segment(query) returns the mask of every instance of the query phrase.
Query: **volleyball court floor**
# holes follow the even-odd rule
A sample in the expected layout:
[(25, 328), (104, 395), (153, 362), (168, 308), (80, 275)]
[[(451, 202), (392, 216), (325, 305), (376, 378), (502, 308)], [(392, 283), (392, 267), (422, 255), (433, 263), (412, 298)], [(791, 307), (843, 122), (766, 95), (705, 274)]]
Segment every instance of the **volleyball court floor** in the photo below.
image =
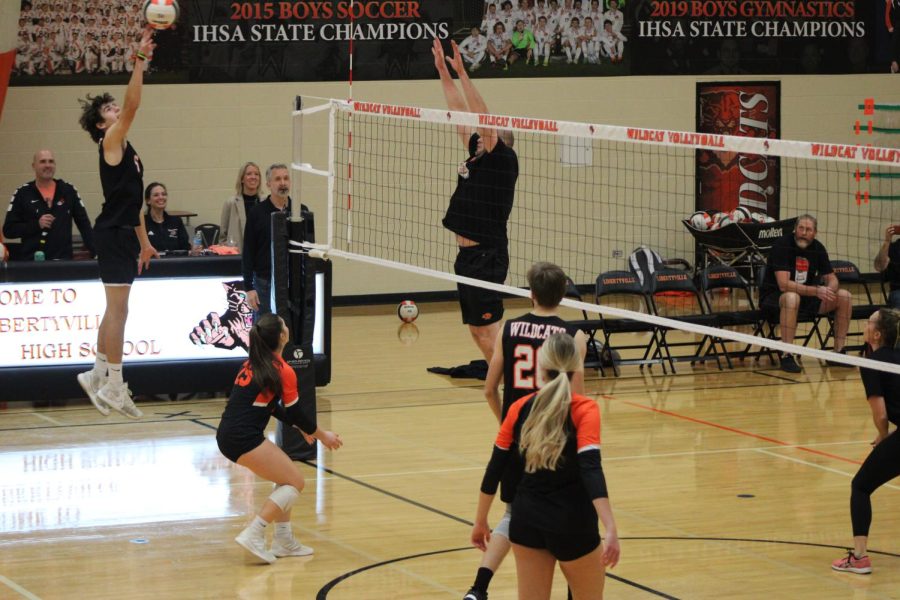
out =
[[(295, 534), (316, 553), (307, 558), (285, 558), (270, 566), (256, 564), (232, 541), (272, 489), (220, 455), (213, 438), (224, 399), (140, 403), (146, 417), (138, 421), (101, 416), (84, 400), (37, 408), (25, 398), (0, 410), (0, 598), (57, 598), (420, 599), (461, 598), (473, 580), (481, 555), (467, 543), (479, 485), (497, 426), (484, 400), (479, 382), (430, 374), (425, 367), (461, 365), (478, 356), (453, 303), (423, 304), (415, 327), (399, 328), (394, 306), (335, 310), (332, 384), (318, 391), (319, 423), (342, 434), (346, 446), (316, 462), (297, 463), (308, 482), (292, 515)], [(601, 407), (603, 461), (623, 549), (621, 563), (607, 575), (606, 598), (900, 598), (900, 479), (874, 493), (870, 549), (875, 573), (863, 576), (832, 572), (829, 564), (850, 546), (849, 485), (875, 434), (857, 371), (825, 367), (807, 359), (804, 373), (790, 376), (763, 362), (720, 372), (713, 363), (694, 368), (680, 364), (678, 375), (626, 366), (620, 379), (588, 373), (587, 389)], [(490, 600), (516, 598), (514, 561), (510, 556), (494, 578)], [(553, 598), (565, 598), (561, 574), (557, 573)], [(506, 316), (522, 314), (526, 309), (518, 303)]]

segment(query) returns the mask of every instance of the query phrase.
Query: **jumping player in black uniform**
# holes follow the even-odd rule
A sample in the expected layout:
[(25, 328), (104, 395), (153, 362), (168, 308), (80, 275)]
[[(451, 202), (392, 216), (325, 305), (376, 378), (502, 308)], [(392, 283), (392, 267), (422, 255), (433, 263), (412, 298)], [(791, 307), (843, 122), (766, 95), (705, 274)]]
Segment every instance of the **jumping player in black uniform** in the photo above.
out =
[(81, 100), (82, 110), (80, 124), (98, 144), (100, 177), (104, 198), (104, 203), (94, 225), (94, 235), (101, 280), (104, 284), (106, 307), (98, 333), (96, 361), (93, 370), (78, 374), (78, 381), (96, 408), (106, 416), (111, 408), (133, 419), (143, 415), (135, 406), (122, 376), (122, 362), (125, 324), (127, 319), (130, 288), (136, 276), (149, 266), (151, 258), (159, 256), (147, 237), (142, 209), (143, 201), (143, 166), (135, 150), (126, 138), (140, 104), (144, 71), (155, 47), (152, 41), (152, 30), (148, 27), (144, 32), (135, 55), (135, 65), (121, 109), (109, 93)]
[[(516, 400), (535, 392), (541, 387), (538, 359), (539, 349), (548, 337), (556, 333), (567, 333), (574, 338), (582, 363), (586, 350), (585, 334), (558, 316), (558, 307), (566, 291), (567, 279), (563, 270), (555, 264), (540, 261), (530, 268), (527, 277), (534, 307), (531, 313), (505, 322), (501, 335), (497, 339), (485, 384), (485, 394), (488, 404), (500, 423)], [(472, 586), (463, 600), (484, 600), (492, 577), (510, 550), (509, 536), (510, 508), (522, 469), (517, 452), (513, 452), (502, 478), (501, 498), (507, 505), (507, 510), (493, 531)], [(579, 394), (584, 393), (583, 368), (579, 367), (572, 377), (572, 389)], [(502, 407), (499, 392), (501, 377), (504, 384)]]
[[(897, 429), (900, 424), (900, 375), (864, 368), (860, 368), (861, 376), (877, 432), (872, 451), (865, 460), (852, 481), (850, 504), (854, 546), (845, 556), (832, 562), (833, 570), (864, 574), (872, 573), (871, 559), (866, 555), (868, 536), (872, 518), (871, 494), (893, 478), (900, 476), (900, 436)], [(882, 308), (870, 317), (865, 327), (864, 338), (871, 348), (869, 358), (900, 365), (900, 312), (895, 309)], [(890, 422), (895, 425), (893, 432), (889, 432)]]
[[(525, 466), (513, 502), (509, 534), (516, 560), (519, 597), (550, 599), (554, 568), (558, 560), (574, 599), (601, 599), (606, 569), (618, 563), (620, 551), (616, 526), (609, 500), (600, 457), (600, 409), (594, 399), (571, 392), (571, 379), (583, 364), (573, 337), (558, 332), (545, 341), (539, 354), (539, 369), (545, 384), (537, 393), (519, 399), (510, 407), (497, 436), (494, 449), (483, 479), (471, 541), (477, 548), (486, 549), (492, 537), (487, 518), (493, 498), (508, 462), (518, 450)], [(604, 526), (606, 539), (602, 548), (598, 527), (598, 515)]]
[[(235, 541), (257, 557), (271, 564), (279, 557), (305, 556), (313, 553), (313, 549), (299, 543), (293, 536), (290, 522), (291, 508), (305, 485), (304, 478), (284, 451), (265, 438), (264, 431), (272, 415), (288, 425), (298, 428), (310, 444), (315, 438), (332, 451), (342, 446), (340, 435), (318, 428), (314, 416), (310, 420), (301, 409), (295, 372), (280, 357), (289, 338), (289, 332), (283, 320), (273, 313), (261, 316), (250, 331), (249, 357), (237, 377), (219, 425), (216, 438), (220, 451), (230, 460), (275, 483), (276, 487), (251, 524), (236, 537)], [(265, 528), (274, 519), (275, 531), (271, 548), (267, 550), (265, 542)]]
[[(458, 166), (457, 186), (441, 224), (455, 234), (459, 250), (454, 266), (456, 275), (502, 284), (506, 278), (509, 265), (507, 223), (512, 209), (518, 172), (518, 159), (513, 147), (513, 134), (509, 131), (499, 132), (490, 128), (480, 128), (474, 133), (462, 126), (457, 128), (460, 139), (468, 152), (468, 159)], [(490, 362), (504, 308), (500, 293), (458, 283), (458, 290), (463, 320), (486, 360)], [(432, 50), (449, 110), (485, 114), (489, 112), (485, 102), (469, 78), (456, 42), (451, 42), (454, 53), (452, 58), (445, 57), (440, 41), (435, 39)], [(449, 73), (446, 62), (451, 65), (459, 78), (462, 94), (456, 87)]]

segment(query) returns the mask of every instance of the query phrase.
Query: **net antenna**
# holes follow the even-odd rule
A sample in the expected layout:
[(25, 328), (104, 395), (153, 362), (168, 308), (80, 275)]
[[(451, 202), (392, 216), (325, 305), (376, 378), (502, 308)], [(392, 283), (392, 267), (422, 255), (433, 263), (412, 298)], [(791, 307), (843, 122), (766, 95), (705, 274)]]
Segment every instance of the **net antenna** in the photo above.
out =
[[(328, 113), (328, 165), (323, 167), (304, 162), (303, 146), (295, 147), (295, 171), (327, 178), (327, 236), (322, 244), (296, 244), (304, 249), (453, 282), (479, 286), (526, 298), (525, 273), (536, 260), (559, 264), (577, 284), (593, 283), (600, 273), (625, 268), (624, 256), (644, 244), (668, 259), (694, 257), (695, 241), (683, 222), (694, 211), (697, 188), (697, 151), (715, 150), (726, 178), (741, 174), (752, 179), (769, 156), (781, 157), (778, 189), (742, 184), (733, 188), (733, 201), (779, 210), (781, 219), (811, 213), (817, 217), (819, 234), (832, 259), (870, 265), (888, 224), (900, 221), (900, 210), (891, 202), (856, 203), (860, 184), (854, 173), (869, 167), (900, 174), (900, 149), (746, 137), (563, 121), (554, 119), (460, 112), (355, 100), (317, 99), (321, 105), (295, 110), (294, 121)], [(468, 156), (457, 135), (458, 125), (471, 130), (486, 128), (514, 131), (519, 170), (513, 210), (508, 223), (510, 269), (504, 285), (457, 276), (452, 268), (457, 251), (455, 236), (440, 224), (456, 184), (457, 165)], [(611, 317), (634, 318), (665, 327), (795, 354), (900, 373), (900, 367), (724, 329), (711, 328), (606, 305), (564, 300), (564, 305)], [(900, 177), (884, 177), (895, 195)]]

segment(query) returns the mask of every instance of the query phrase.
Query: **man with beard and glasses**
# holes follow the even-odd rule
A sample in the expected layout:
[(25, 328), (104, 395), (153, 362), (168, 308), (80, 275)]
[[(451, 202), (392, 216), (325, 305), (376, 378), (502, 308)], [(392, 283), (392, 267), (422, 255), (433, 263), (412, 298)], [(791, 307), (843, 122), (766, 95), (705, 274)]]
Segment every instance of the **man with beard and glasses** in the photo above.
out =
[[(809, 214), (804, 214), (798, 217), (794, 231), (781, 238), (774, 243), (768, 256), (765, 276), (760, 289), (760, 305), (770, 323), (780, 323), (781, 340), (786, 343), (793, 343), (797, 327), (798, 315), (809, 318), (834, 312), (834, 352), (843, 353), (852, 309), (851, 294), (846, 290), (839, 289), (837, 278), (834, 274), (826, 248), (817, 239), (817, 219)], [(786, 353), (781, 356), (781, 370), (791, 373), (798, 373), (802, 371), (793, 354)], [(844, 364), (829, 362), (830, 366), (840, 366)]]

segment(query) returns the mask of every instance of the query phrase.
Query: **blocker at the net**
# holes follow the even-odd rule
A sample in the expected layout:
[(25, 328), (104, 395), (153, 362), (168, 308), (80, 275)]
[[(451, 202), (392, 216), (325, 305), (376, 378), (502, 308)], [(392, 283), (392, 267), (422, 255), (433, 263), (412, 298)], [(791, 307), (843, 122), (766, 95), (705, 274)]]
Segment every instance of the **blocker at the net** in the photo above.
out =
[[(560, 265), (577, 284), (590, 287), (601, 273), (626, 268), (625, 257), (635, 247), (647, 245), (666, 258), (693, 261), (696, 237), (681, 222), (696, 210), (696, 151), (703, 148), (728, 153), (734, 157), (780, 156), (780, 176), (773, 192), (779, 196), (776, 228), (759, 227), (757, 234), (788, 228), (796, 216), (809, 212), (817, 217), (819, 234), (833, 259), (868, 265), (877, 252), (885, 225), (900, 221), (900, 208), (889, 202), (855, 203), (859, 186), (855, 173), (868, 167), (900, 174), (900, 150), (614, 126), (543, 118), (477, 114), (373, 102), (330, 100), (318, 107), (294, 112), (296, 118), (321, 116), (316, 128), (328, 127), (328, 162), (323, 165), (319, 156), (294, 155), (294, 166), (312, 163), (302, 172), (327, 178), (327, 233), (325, 244), (305, 245), (330, 255), (522, 296), (526, 271), (534, 262), (547, 261)], [(453, 234), (441, 225), (464, 157), (457, 128), (473, 131), (481, 126), (514, 131), (519, 162), (519, 177), (508, 225), (510, 273), (502, 286), (455, 275), (452, 265), (458, 250)], [(659, 326), (803, 355), (819, 360), (830, 358), (864, 365), (858, 357), (841, 358), (824, 350), (783, 345), (779, 341), (723, 329), (704, 330), (688, 327), (678, 321), (590, 303), (577, 306), (589, 312), (649, 320)], [(762, 254), (763, 239), (750, 237), (745, 247)], [(884, 178), (892, 187), (900, 186), (900, 178)]]

